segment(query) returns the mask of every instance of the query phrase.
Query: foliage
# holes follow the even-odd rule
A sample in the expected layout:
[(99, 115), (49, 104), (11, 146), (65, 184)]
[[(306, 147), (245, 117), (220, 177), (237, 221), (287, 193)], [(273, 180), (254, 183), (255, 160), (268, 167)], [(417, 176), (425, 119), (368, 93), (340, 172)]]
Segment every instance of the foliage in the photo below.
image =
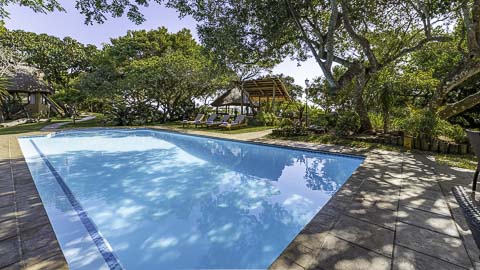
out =
[(283, 128), (288, 127), (292, 127), (294, 123), (290, 118), (281, 118), (279, 125), (279, 126)]
[(114, 122), (125, 125), (182, 119), (186, 115), (191, 114), (195, 105), (195, 99), (202, 98), (213, 94), (228, 83), (230, 74), (226, 68), (214, 62), (210, 54), (206, 53), (201, 46), (196, 43), (189, 31), (185, 29), (175, 33), (169, 33), (164, 27), (149, 31), (129, 31), (126, 36), (113, 39), (111, 44), (104, 47), (102, 51), (95, 59), (92, 70), (81, 76), (77, 86), (88, 95), (104, 100), (108, 113)]
[(445, 120), (441, 119), (440, 118), (438, 125), (437, 123), (438, 135), (441, 136), (446, 137), (450, 139), (455, 141), (457, 143), (468, 143), (468, 140), (467, 135), (464, 129), (464, 128), (457, 124), (452, 124)]
[(44, 79), (49, 82), (56, 84), (61, 87), (67, 87), (71, 80), (77, 77), (80, 73), (89, 69), (91, 63), (91, 59), (97, 52), (97, 48), (92, 45), (84, 45), (77, 41), (69, 37), (62, 39), (45, 34), (38, 34), (30, 32), (26, 32), (21, 30), (10, 30), (0, 34), (0, 45), (7, 47), (19, 53), (23, 58), (24, 62), (37, 68), (45, 74)]
[(55, 11), (55, 10), (64, 11), (64, 10), (60, 4), (57, 0), (27, 0), (29, 1), (21, 0), (2, 0), (0, 3), (0, 20), (8, 18), (9, 14), (5, 7), (11, 4), (15, 4), (29, 8), (36, 12), (45, 13)]
[(360, 119), (357, 113), (353, 111), (346, 111), (339, 113), (336, 124), (335, 129), (336, 134), (340, 136), (345, 136), (350, 135), (353, 133), (357, 132), (360, 127)]
[(257, 114), (256, 119), (261, 125), (268, 126), (274, 126), (278, 124), (278, 122), (277, 118), (274, 113), (270, 112), (261, 111)]
[(425, 109), (411, 109), (409, 115), (401, 121), (400, 125), (402, 129), (408, 135), (415, 137), (420, 136), (428, 138), (432, 138), (434, 136), (438, 135), (437, 123), (438, 123), (436, 115), (429, 110)]

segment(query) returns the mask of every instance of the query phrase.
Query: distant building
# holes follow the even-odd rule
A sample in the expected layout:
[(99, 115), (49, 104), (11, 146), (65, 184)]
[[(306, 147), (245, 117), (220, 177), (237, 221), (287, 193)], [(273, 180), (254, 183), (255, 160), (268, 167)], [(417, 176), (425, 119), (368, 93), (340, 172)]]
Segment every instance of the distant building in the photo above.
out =
[(233, 106), (240, 108), (242, 115), (244, 112), (243, 108), (246, 107), (246, 113), (254, 113), (256, 109), (260, 108), (263, 105), (267, 104), (273, 108), (275, 107), (275, 103), (278, 102), (290, 101), (292, 100), (288, 93), (284, 84), (279, 78), (266, 78), (262, 79), (250, 80), (242, 82), (237, 81), (232, 83), (233, 87), (215, 99), (211, 104), (211, 106), (216, 107), (218, 113), (218, 108), (225, 107), (225, 111), (229, 112), (229, 108)]
[(50, 110), (49, 95), (53, 94), (53, 89), (48, 84), (43, 81), (41, 72), (34, 68), (26, 66), (20, 66), (11, 75), (7, 86), (7, 90), (11, 96), (7, 98), (12, 107), (11, 115), (23, 111), (24, 110), (28, 117), (41, 117), (48, 116)]

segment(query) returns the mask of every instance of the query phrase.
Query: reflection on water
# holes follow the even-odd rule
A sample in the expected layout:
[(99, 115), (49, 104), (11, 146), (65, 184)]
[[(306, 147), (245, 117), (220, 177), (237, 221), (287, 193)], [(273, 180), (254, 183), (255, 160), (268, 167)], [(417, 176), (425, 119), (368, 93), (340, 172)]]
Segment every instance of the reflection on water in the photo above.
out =
[[(57, 170), (108, 241), (126, 269), (216, 268), (266, 268), (363, 161), (360, 159), (298, 151), (146, 130), (128, 131), (103, 130), (86, 132), (66, 132), (50, 137), (32, 138)], [(41, 195), (46, 206), (56, 205), (60, 211), (65, 202), (59, 202), (55, 193)], [(36, 180), (42, 176), (33, 174)]]

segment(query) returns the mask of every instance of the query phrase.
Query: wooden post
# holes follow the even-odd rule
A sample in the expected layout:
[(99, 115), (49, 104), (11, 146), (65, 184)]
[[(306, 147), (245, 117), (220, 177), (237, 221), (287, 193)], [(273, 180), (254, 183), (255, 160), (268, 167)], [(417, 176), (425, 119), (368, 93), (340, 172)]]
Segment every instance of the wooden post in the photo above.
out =
[(243, 103), (244, 99), (243, 86), (243, 81), (240, 88), (241, 94), (241, 114), (243, 114)]
[(272, 113), (274, 112), (275, 106), (275, 92), (276, 88), (275, 87), (275, 82), (273, 85), (273, 92), (272, 107)]

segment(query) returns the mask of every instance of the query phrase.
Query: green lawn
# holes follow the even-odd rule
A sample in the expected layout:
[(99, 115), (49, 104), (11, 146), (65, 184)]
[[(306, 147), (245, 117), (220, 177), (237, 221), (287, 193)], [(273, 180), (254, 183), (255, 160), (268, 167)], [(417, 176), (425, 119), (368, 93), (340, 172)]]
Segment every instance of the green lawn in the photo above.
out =
[(38, 131), (45, 126), (49, 125), (53, 123), (62, 122), (66, 122), (70, 120), (68, 119), (60, 119), (54, 118), (49, 122), (30, 123), (18, 125), (13, 127), (1, 128), (0, 129), (0, 135), (8, 135), (25, 133), (30, 132)]
[[(220, 128), (213, 128), (199, 127), (195, 128), (194, 126), (182, 127), (182, 124), (179, 122), (170, 122), (162, 124), (154, 123), (147, 124), (147, 126), (155, 126), (173, 128), (185, 130), (195, 130), (215, 133), (230, 134), (238, 134), (252, 132), (261, 131), (271, 129), (275, 127), (261, 126), (255, 126), (245, 127), (229, 130), (224, 129)], [(82, 122), (77, 122), (76, 124), (70, 123), (61, 127), (61, 129), (72, 128), (102, 127), (106, 126), (105, 125), (105, 116), (101, 114), (95, 114), (96, 118), (88, 121)]]
[(456, 155), (438, 154), (433, 155), (435, 156), (436, 161), (440, 164), (447, 165), (451, 167), (455, 167), (474, 170), (477, 168), (477, 160), (475, 156), (470, 154), (464, 155)]
[[(367, 150), (376, 149), (380, 149), (392, 151), (404, 151), (403, 147), (374, 143), (363, 142), (342, 138), (329, 134), (323, 135), (313, 135), (290, 137), (286, 138), (269, 135), (268, 138), (287, 140), (298, 141), (322, 144), (331, 144), (359, 148), (363, 148)], [(188, 130), (195, 130), (215, 133), (228, 134), (238, 134), (252, 132), (262, 131), (274, 128), (267, 126), (251, 126), (237, 129), (229, 130), (218, 128), (210, 128), (200, 127), (196, 128), (193, 126), (183, 128), (180, 122), (174, 122), (163, 124), (152, 124), (152, 126), (160, 126)], [(476, 157), (472, 155), (462, 155), (440, 154), (433, 153), (433, 155), (439, 164), (474, 170), (476, 167)], [(25, 124), (7, 128), (0, 128), (0, 135), (5, 135), (18, 134), (37, 131), (47, 125), (58, 122), (68, 122), (72, 119), (58, 119), (54, 118), (51, 122), (33, 123)], [(95, 114), (97, 118), (84, 122), (70, 123), (61, 127), (61, 129), (70, 128), (105, 127), (105, 117), (101, 114)]]
[(253, 132), (262, 131), (272, 129), (276, 128), (275, 127), (269, 126), (250, 126), (229, 130), (222, 128), (213, 128), (199, 127), (195, 128), (194, 126), (184, 127), (182, 127), (181, 123), (175, 122), (176, 123), (172, 123), (160, 124), (156, 126), (162, 126), (181, 129), (186, 130), (195, 130), (208, 132), (226, 134), (239, 134)]
[(94, 119), (82, 122), (76, 122), (75, 124), (71, 123), (68, 124), (60, 127), (60, 129), (71, 128), (78, 128), (97, 127), (101, 127), (105, 126), (105, 117), (103, 114), (95, 113), (88, 113), (91, 115), (95, 115), (96, 117)]

